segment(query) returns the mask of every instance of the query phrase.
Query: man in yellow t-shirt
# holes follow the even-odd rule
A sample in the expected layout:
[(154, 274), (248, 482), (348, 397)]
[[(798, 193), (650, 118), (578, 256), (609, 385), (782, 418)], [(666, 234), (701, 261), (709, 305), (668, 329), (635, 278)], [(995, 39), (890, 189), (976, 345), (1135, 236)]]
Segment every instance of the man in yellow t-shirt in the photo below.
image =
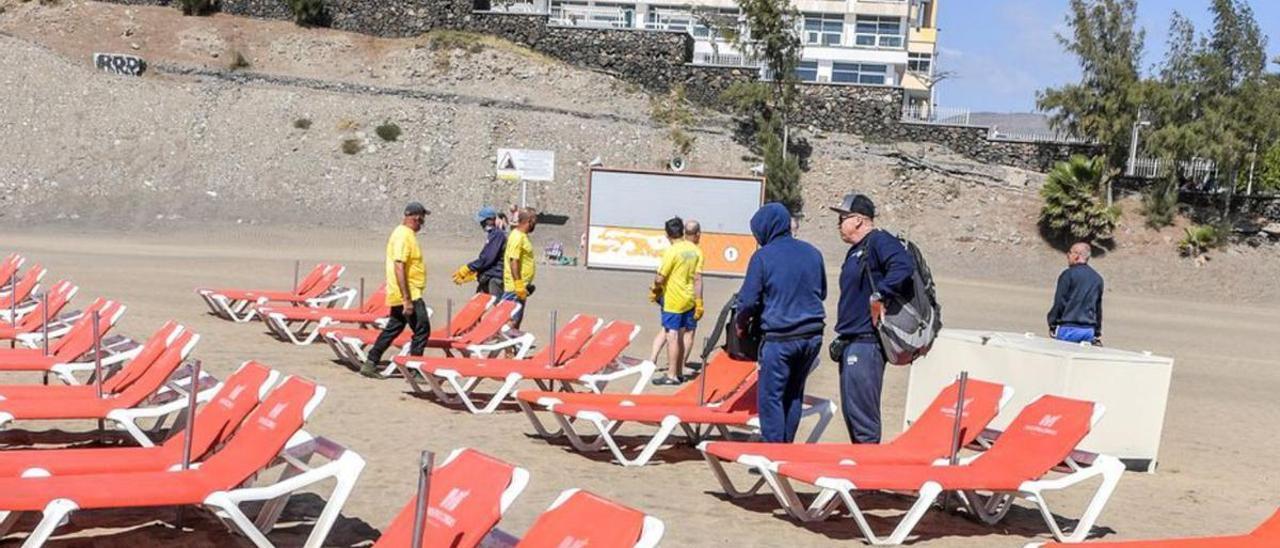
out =
[(518, 211), (515, 228), (508, 234), (503, 261), (503, 300), (518, 302), (523, 306), (511, 319), (511, 328), (519, 328), (525, 311), (527, 298), (534, 292), (534, 281), (536, 270), (533, 245), (528, 235), (534, 232), (537, 222), (537, 211), (529, 206)]
[(696, 328), (696, 322), (702, 311), (700, 268), (702, 261), (702, 253), (695, 244), (685, 239), (685, 223), (678, 217), (667, 221), (665, 225), (666, 234), (672, 245), (663, 252), (660, 265), (656, 273), (652, 294), (662, 305), (661, 321), (666, 337), (669, 369), (670, 373), (653, 381), (656, 385), (674, 385), (684, 382), (683, 369), (692, 341), (686, 342), (684, 337)]
[(424, 259), (416, 235), (422, 228), (425, 218), (430, 212), (419, 202), (410, 202), (405, 209), (402, 223), (393, 230), (387, 244), (385, 264), (386, 278), (386, 303), (391, 310), (386, 325), (368, 353), (368, 359), (361, 369), (362, 376), (378, 378), (378, 366), (385, 351), (407, 326), (412, 329), (413, 335), (409, 353), (415, 356), (422, 356), (430, 334), (429, 317), (422, 299), (426, 283), (426, 272)]

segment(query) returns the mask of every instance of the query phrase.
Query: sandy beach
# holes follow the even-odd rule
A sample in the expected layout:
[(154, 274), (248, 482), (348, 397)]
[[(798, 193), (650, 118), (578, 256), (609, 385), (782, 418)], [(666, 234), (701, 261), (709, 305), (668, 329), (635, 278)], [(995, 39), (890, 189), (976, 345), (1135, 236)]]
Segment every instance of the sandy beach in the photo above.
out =
[[(329, 388), (329, 395), (306, 429), (340, 442), (362, 455), (369, 463), (327, 544), (350, 547), (374, 539), (414, 491), (418, 452), (427, 448), (442, 455), (457, 447), (474, 447), (529, 469), (532, 482), (499, 527), (519, 535), (562, 489), (580, 486), (654, 514), (667, 523), (666, 546), (835, 546), (857, 541), (856, 527), (845, 517), (806, 527), (787, 519), (768, 496), (730, 503), (717, 494), (718, 486), (697, 452), (686, 446), (663, 450), (650, 466), (624, 469), (602, 455), (586, 455), (534, 438), (526, 417), (512, 410), (477, 416), (410, 395), (401, 379), (368, 380), (335, 363), (325, 345), (299, 347), (270, 338), (261, 323), (234, 324), (211, 317), (192, 290), (199, 286), (289, 287), (295, 262), (336, 261), (348, 266), (343, 282), (354, 287), (363, 276), (370, 291), (380, 283), (383, 234), (372, 231), (246, 227), (190, 227), (166, 233), (111, 233), (64, 230), (6, 231), (0, 238), (0, 253), (19, 252), (50, 268), (50, 280), (69, 278), (81, 286), (80, 307), (96, 296), (116, 297), (130, 307), (118, 331), (141, 339), (169, 319), (179, 320), (204, 336), (194, 355), (221, 377), (245, 359), (257, 359), (288, 374), (305, 375)], [(1280, 450), (1280, 442), (1266, 434), (1280, 418), (1274, 395), (1280, 388), (1280, 372), (1274, 366), (1280, 313), (1273, 303), (1209, 302), (1108, 293), (1107, 342), (1110, 346), (1174, 356), (1176, 362), (1158, 474), (1127, 473), (1095, 530), (1109, 540), (1179, 534), (1209, 534), (1247, 530), (1274, 510), (1279, 482), (1271, 460)], [(638, 322), (644, 329), (627, 353), (643, 357), (658, 319), (644, 297), (649, 275), (542, 265), (525, 327), (545, 338), (550, 310)], [(1041, 332), (1052, 287), (1014, 286), (993, 280), (952, 278), (935, 266), (948, 327)], [(240, 542), (212, 520), (188, 510), (186, 535), (169, 529), (173, 510), (146, 509), (126, 512), (88, 512), (76, 514), (55, 545), (127, 546), (140, 544), (223, 545)], [(1035, 511), (1020, 505), (1000, 526), (988, 527), (958, 516), (932, 512), (917, 529), (921, 546), (1016, 546), (1048, 536)], [(479, 244), (464, 238), (438, 239), (428, 231), (423, 239), (428, 261), (428, 302), (441, 315), (447, 298), (461, 303), (471, 289), (450, 284), (447, 276)], [(273, 540), (280, 545), (300, 545), (320, 500), (304, 496), (291, 505)], [(893, 368), (887, 373), (884, 412), (887, 434), (900, 430), (907, 369)], [(837, 397), (835, 366), (825, 362), (809, 380), (809, 393), (826, 398)], [(738, 281), (715, 279), (707, 284), (708, 309), (717, 311)], [(1085, 490), (1075, 490), (1054, 501), (1064, 517), (1075, 516), (1084, 503)], [(878, 494), (868, 498), (869, 508), (902, 509), (908, 499)], [(822, 438), (828, 442), (848, 439), (837, 419)], [(11, 533), (0, 545), (18, 545), (24, 533)], [(828, 270), (833, 279), (839, 271), (828, 248)], [(28, 515), (15, 530), (29, 531), (35, 520)]]

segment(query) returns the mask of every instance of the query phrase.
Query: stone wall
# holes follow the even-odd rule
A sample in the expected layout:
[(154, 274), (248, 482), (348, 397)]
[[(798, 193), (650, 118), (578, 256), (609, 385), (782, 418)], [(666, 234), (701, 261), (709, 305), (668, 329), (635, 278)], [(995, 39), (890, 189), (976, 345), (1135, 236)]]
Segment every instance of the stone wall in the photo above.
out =
[[(688, 33), (676, 32), (551, 26), (547, 15), (476, 11), (474, 7), (487, 7), (489, 0), (325, 0), (325, 25), (341, 30), (386, 37), (408, 37), (434, 30), (457, 30), (494, 35), (530, 48), (573, 65), (603, 71), (660, 93), (680, 83), (691, 101), (711, 108), (723, 108), (721, 94), (736, 82), (754, 81), (758, 75), (753, 68), (691, 65), (694, 40)], [(801, 86), (796, 123), (824, 130), (857, 134), (874, 141), (910, 141), (938, 143), (972, 159), (1044, 172), (1056, 162), (1077, 153), (1096, 153), (1097, 147), (1073, 144), (1016, 142), (988, 139), (987, 128), (908, 123), (901, 121), (902, 88), (829, 84), (806, 84)], [(289, 20), (294, 17), (285, 0), (217, 0), (221, 12), (250, 17)], [(104, 0), (115, 3), (139, 5), (172, 5), (175, 0)]]

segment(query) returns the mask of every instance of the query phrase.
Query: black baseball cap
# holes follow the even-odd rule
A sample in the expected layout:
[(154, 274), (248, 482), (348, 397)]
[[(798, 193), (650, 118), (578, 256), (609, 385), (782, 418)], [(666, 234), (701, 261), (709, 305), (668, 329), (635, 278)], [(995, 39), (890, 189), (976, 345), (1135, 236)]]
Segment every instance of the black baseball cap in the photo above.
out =
[(405, 216), (420, 215), (429, 215), (431, 212), (424, 207), (420, 202), (414, 201), (408, 203), (405, 208), (404, 213)]
[(875, 204), (870, 198), (863, 194), (851, 193), (844, 196), (839, 206), (829, 208), (833, 211), (842, 215), (855, 214), (859, 214), (867, 217), (871, 219), (875, 219)]

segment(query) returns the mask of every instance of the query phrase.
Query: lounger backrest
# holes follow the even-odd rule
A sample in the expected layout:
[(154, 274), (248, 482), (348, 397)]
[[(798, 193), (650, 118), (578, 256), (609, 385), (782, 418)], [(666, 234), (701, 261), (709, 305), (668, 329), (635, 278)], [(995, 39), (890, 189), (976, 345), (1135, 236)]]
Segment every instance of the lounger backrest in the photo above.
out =
[(1259, 543), (1258, 546), (1280, 546), (1280, 510), (1277, 510), (1269, 519), (1260, 525), (1249, 535), (1252, 539), (1261, 541), (1265, 540), (1270, 542)]
[[(272, 376), (272, 371), (262, 364), (250, 361), (246, 363), (227, 379), (212, 400), (204, 405), (196, 414), (191, 455), (193, 460), (200, 459), (211, 449), (229, 438), (251, 411), (259, 404), (264, 385)], [(162, 447), (169, 462), (180, 462), (186, 435), (184, 430), (166, 440)]]
[(49, 352), (63, 361), (69, 362), (92, 350), (94, 343), (93, 320), (93, 311), (99, 311), (99, 336), (104, 336), (110, 331), (122, 310), (122, 305), (115, 301), (99, 299), (92, 304), (65, 335), (50, 345)]
[[(716, 351), (710, 358), (702, 375), (706, 375), (705, 388), (705, 401), (713, 403), (722, 401), (732, 395), (756, 370), (755, 362), (736, 360), (723, 351)], [(697, 403), (701, 388), (701, 380), (696, 380), (685, 385), (675, 394), (685, 400)]]
[[(483, 293), (477, 293), (449, 320), (446, 336), (452, 338), (459, 337), (471, 330), (487, 315), (486, 310), (492, 297)], [(497, 324), (497, 329), (510, 320), (510, 313), (507, 313), (507, 317)], [(496, 330), (485, 339), (489, 339), (498, 334)], [(491, 310), (488, 314), (494, 314)]]
[[(59, 281), (48, 290), (48, 309), (47, 317), (51, 320), (55, 318), (64, 307), (68, 304), (77, 289), (68, 281)], [(22, 318), (17, 327), (20, 332), (36, 332), (42, 327), (46, 314), (43, 310), (46, 302), (42, 298), (36, 308)]]
[[(431, 476), (427, 522), (423, 532), (424, 546), (435, 547), (475, 547), (500, 520), (502, 512), (501, 504), (502, 496), (514, 479), (515, 466), (474, 450), (468, 449), (458, 454), (454, 459), (436, 469)], [(417, 499), (416, 495), (403, 508), (374, 546), (399, 548), (411, 545)]]
[(169, 345), (169, 340), (174, 336), (174, 331), (180, 329), (180, 325), (173, 321), (167, 322), (146, 341), (137, 355), (126, 363), (116, 374), (104, 380), (103, 385), (104, 393), (117, 393), (122, 391), (145, 373), (164, 353)]
[(361, 304), (360, 311), (364, 313), (372, 313), (389, 310), (386, 304), (386, 285), (384, 284)]
[(459, 342), (466, 344), (482, 344), (497, 336), (505, 325), (510, 321), (518, 304), (513, 301), (501, 301), (492, 308), (485, 312), (479, 322), (472, 328), (461, 335)]
[(585, 491), (576, 491), (560, 504), (550, 508), (539, 516), (516, 546), (523, 548), (604, 547), (626, 548), (635, 546), (643, 531), (645, 514)]
[(178, 368), (190, 353), (199, 338), (197, 334), (185, 329), (170, 346), (156, 359), (154, 363), (117, 393), (115, 403), (120, 406), (135, 407), (159, 390)]
[(314, 266), (312, 270), (304, 277), (300, 280), (294, 288), (293, 292), (297, 294), (304, 294), (315, 286), (329, 269), (330, 265), (321, 263)]
[(315, 297), (320, 295), (331, 289), (341, 276), (346, 267), (339, 265), (330, 265), (324, 273), (316, 282), (306, 289), (297, 294), (307, 297)]
[(1041, 397), (1027, 406), (1018, 414), (988, 451), (970, 465), (982, 469), (995, 471), (1007, 477), (1015, 476), (1023, 480), (1037, 479), (1065, 460), (1089, 432), (1095, 405), (1091, 402), (1047, 395)]
[(536, 363), (547, 364), (561, 364), (578, 354), (587, 344), (589, 340), (594, 340), (592, 336), (599, 321), (596, 317), (583, 314), (578, 314), (556, 332), (555, 345), (556, 356), (554, 361), (550, 361), (550, 353), (553, 345), (547, 344), (532, 358)]
[[(10, 288), (10, 293), (0, 298), (0, 308), (8, 308), (14, 303), (21, 304), (32, 292), (43, 276), (45, 275), (46, 271), (41, 265), (36, 264), (25, 273), (18, 281), (15, 288)], [(9, 280), (4, 280), (5, 284)]]
[(271, 393), (249, 416), (226, 444), (203, 462), (200, 469), (208, 482), (219, 489), (229, 489), (240, 484), (265, 467), (279, 454), (291, 437), (301, 429), (305, 421), (305, 409), (320, 388), (308, 380), (297, 377), (290, 377)]
[(629, 345), (634, 335), (637, 331), (634, 324), (617, 320), (611, 322), (594, 335), (581, 351), (564, 366), (585, 373), (589, 373), (601, 370), (618, 359)]
[(24, 261), (20, 255), (13, 253), (6, 257), (4, 261), (0, 263), (0, 286), (7, 286), (13, 273), (18, 270)]
[[(939, 458), (950, 454), (955, 422), (956, 401), (959, 394), (959, 382), (946, 387), (938, 394), (926, 410), (900, 435), (890, 442), (895, 448), (913, 454), (932, 455)], [(1001, 399), (1004, 391), (1004, 385), (969, 378), (965, 388), (965, 400), (962, 407), (960, 445), (962, 447), (974, 441), (999, 412)]]

